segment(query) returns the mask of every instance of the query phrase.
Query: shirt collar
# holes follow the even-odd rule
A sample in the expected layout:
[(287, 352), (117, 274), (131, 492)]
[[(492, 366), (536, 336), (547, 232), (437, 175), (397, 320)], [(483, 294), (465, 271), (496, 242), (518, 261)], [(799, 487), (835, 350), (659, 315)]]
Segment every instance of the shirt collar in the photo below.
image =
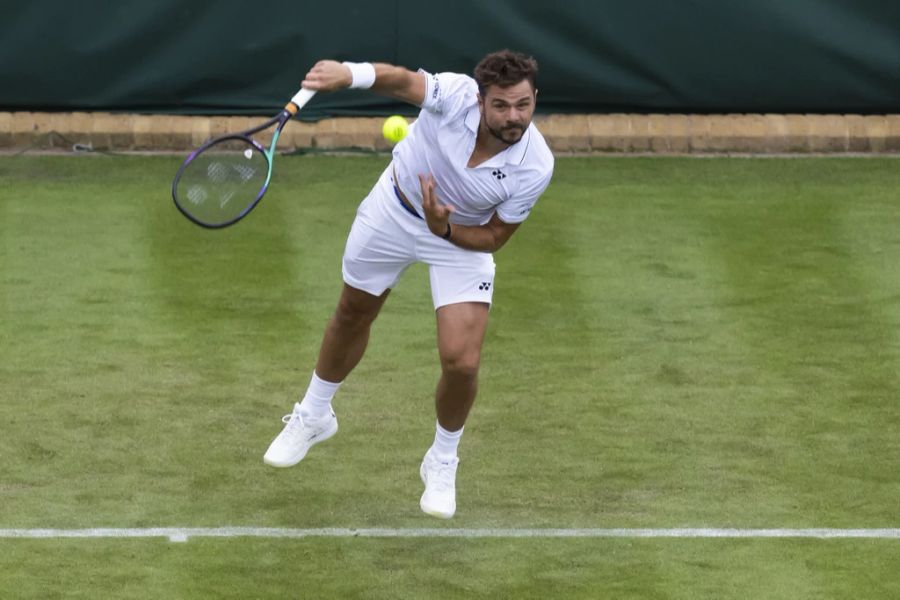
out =
[[(500, 166), (504, 164), (516, 166), (523, 162), (530, 138), (532, 125), (530, 124), (524, 133), (520, 141), (494, 156), (480, 165), (480, 167), (493, 167)], [(465, 118), (465, 123), (468, 129), (477, 135), (478, 129), (480, 124), (481, 114), (476, 106), (469, 109)]]

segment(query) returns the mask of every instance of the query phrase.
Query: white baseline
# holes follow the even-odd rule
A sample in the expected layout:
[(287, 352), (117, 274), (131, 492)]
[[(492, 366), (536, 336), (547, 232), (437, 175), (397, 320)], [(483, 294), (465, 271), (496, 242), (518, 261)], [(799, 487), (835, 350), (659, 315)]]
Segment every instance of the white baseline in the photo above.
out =
[(785, 529), (693, 528), (540, 528), (536, 529), (470, 528), (273, 528), (247, 527), (186, 528), (161, 527), (157, 528), (30, 529), (0, 529), (0, 539), (125, 538), (166, 538), (174, 542), (184, 542), (191, 538), (226, 538), (247, 537), (270, 538), (680, 538), (684, 539), (705, 538), (775, 538), (860, 539), (864, 538), (887, 539), (900, 539), (900, 528), (868, 529), (837, 529), (831, 528)]

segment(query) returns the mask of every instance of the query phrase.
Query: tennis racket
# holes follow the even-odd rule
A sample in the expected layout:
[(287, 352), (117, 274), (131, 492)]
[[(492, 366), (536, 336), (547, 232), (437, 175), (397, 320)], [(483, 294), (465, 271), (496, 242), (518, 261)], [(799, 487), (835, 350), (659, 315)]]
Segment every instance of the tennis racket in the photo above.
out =
[[(191, 221), (200, 226), (213, 229), (223, 228), (238, 222), (255, 208), (267, 191), (271, 178), (277, 141), (284, 126), (315, 94), (314, 90), (300, 89), (279, 114), (260, 125), (239, 133), (228, 134), (205, 143), (189, 155), (178, 170), (172, 185), (172, 196), (177, 209)], [(251, 136), (275, 125), (275, 129), (268, 150)]]

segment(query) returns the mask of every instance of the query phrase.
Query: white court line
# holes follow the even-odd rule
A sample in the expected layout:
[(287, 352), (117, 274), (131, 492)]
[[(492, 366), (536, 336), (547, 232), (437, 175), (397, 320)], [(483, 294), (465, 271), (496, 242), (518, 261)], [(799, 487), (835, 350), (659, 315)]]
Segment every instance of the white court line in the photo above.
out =
[(382, 528), (322, 528), (304, 529), (237, 527), (213, 528), (104, 528), (82, 529), (0, 529), (0, 538), (54, 539), (67, 538), (152, 538), (163, 537), (175, 542), (184, 542), (191, 538), (223, 538), (246, 537), (277, 538), (533, 538), (777, 538), (859, 539), (863, 538), (900, 539), (900, 528), (874, 529), (830, 529), (826, 528), (794, 529), (679, 528), (645, 529), (638, 528), (580, 529), (550, 528), (538, 529)]

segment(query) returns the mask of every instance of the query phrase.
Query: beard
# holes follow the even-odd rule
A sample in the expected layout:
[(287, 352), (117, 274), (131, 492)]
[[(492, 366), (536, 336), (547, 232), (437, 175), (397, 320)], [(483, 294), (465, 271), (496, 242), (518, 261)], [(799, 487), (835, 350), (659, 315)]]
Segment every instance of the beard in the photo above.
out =
[(508, 124), (501, 128), (492, 127), (485, 119), (485, 126), (489, 133), (501, 142), (510, 145), (514, 144), (521, 140), (528, 125), (516, 124)]

